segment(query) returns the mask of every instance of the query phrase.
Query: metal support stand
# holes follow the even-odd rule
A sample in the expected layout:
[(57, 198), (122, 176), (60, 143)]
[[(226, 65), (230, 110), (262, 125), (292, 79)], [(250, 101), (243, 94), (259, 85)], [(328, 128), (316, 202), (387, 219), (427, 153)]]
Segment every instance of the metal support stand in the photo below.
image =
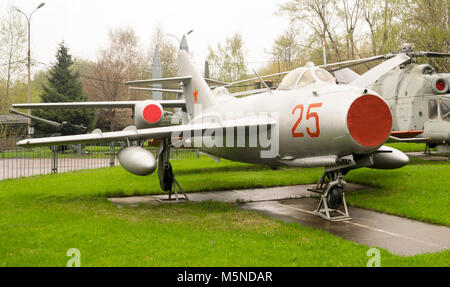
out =
[[(185, 200), (189, 201), (189, 199), (187, 195), (186, 195), (184, 191), (181, 187), (175, 177), (173, 179), (173, 185), (172, 185), (176, 199), (177, 204), (179, 200), (178, 195), (177, 188), (178, 186), (178, 190), (181, 191), (185, 198)], [(171, 199), (172, 193), (172, 188), (169, 192), (169, 196), (168, 200), (173, 200)]]
[(112, 142), (110, 144), (110, 154), (109, 165), (110, 167), (114, 167), (115, 165), (115, 144), (116, 143)]
[[(321, 197), (318, 206), (314, 213), (315, 214), (327, 220), (332, 221), (344, 221), (351, 220), (348, 210), (345, 197), (345, 193), (342, 194), (342, 200), (343, 210), (333, 209), (328, 206), (327, 201), (329, 194), (335, 186), (340, 186), (344, 187), (346, 183), (343, 179), (344, 177), (341, 170), (337, 170), (335, 171), (325, 171), (320, 179), (317, 184), (315, 188), (307, 190), (318, 193), (322, 196)], [(331, 181), (324, 187), (324, 182), (327, 175)]]

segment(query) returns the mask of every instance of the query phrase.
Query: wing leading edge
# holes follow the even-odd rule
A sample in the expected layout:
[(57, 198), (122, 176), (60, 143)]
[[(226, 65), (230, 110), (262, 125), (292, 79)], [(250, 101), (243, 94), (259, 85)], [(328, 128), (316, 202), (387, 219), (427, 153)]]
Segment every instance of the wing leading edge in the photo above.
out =
[[(50, 109), (79, 108), (134, 108), (136, 104), (143, 101), (100, 101), (98, 102), (72, 102), (50, 103), (43, 103), (21, 104), (13, 104), (11, 108), (20, 109)], [(169, 107), (167, 108), (176, 107), (185, 107), (185, 100), (163, 100), (161, 101), (156, 101), (164, 107)]]
[(265, 119), (251, 118), (242, 118), (244, 119), (222, 121), (220, 124), (214, 123), (192, 124), (142, 129), (127, 128), (121, 131), (104, 133), (100, 132), (94, 132), (89, 134), (65, 136), (30, 139), (25, 139), (20, 141), (15, 145), (23, 147), (46, 146), (74, 144), (83, 144), (101, 142), (121, 141), (141, 139), (142, 140), (153, 138), (166, 138), (174, 136), (179, 137), (183, 135), (183, 133), (192, 133), (192, 132), (218, 129), (243, 127), (275, 125), (277, 122), (269, 118)]

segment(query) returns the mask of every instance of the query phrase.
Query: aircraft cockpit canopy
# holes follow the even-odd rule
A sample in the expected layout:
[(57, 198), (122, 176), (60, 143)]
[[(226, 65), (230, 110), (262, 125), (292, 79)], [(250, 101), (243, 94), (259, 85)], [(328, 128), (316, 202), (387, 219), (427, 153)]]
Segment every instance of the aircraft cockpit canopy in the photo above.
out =
[(439, 100), (437, 99), (430, 99), (428, 103), (428, 107), (429, 119), (438, 119), (438, 107), (440, 110), (440, 116), (442, 120), (450, 122), (450, 97), (446, 96), (442, 96)]
[(288, 73), (283, 79), (278, 88), (278, 89), (283, 90), (289, 90), (294, 89), (300, 87), (304, 87), (316, 83), (326, 83), (335, 84), (335, 81), (332, 75), (328, 72), (322, 69), (313, 67), (303, 67), (292, 70)]
[(450, 123), (450, 97), (442, 97), (439, 102), (440, 104), (441, 116), (442, 120), (449, 121)]

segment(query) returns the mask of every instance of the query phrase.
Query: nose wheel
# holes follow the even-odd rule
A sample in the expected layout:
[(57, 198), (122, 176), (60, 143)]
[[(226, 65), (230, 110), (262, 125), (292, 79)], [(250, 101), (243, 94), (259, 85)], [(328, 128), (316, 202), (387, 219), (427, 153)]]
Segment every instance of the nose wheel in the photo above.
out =
[[(349, 215), (344, 192), (344, 187), (347, 183), (343, 180), (344, 176), (341, 170), (337, 170), (333, 171), (325, 171), (321, 178), (314, 189), (309, 189), (309, 191), (315, 192), (320, 194), (320, 200), (317, 209), (313, 212), (317, 215), (327, 220), (332, 221), (342, 221), (351, 220), (351, 217)], [(324, 183), (325, 177), (327, 177), (331, 180), (324, 187)], [(344, 208), (339, 208), (342, 206)]]

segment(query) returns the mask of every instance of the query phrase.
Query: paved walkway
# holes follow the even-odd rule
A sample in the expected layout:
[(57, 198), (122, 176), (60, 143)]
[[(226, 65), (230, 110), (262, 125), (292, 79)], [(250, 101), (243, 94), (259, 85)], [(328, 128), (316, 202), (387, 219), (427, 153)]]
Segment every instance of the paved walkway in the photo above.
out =
[(435, 152), (434, 152), (430, 155), (423, 152), (406, 152), (407, 155), (411, 157), (417, 158), (422, 160), (435, 161), (449, 161), (450, 157), (442, 154), (438, 154)]
[[(0, 180), (11, 178), (26, 177), (30, 176), (48, 174), (52, 172), (51, 167), (51, 158), (19, 158), (15, 159), (0, 159)], [(91, 169), (109, 166), (109, 158), (58, 158), (58, 173), (63, 173), (63, 172), (87, 169)], [(120, 164), (116, 158), (116, 165)]]
[[(313, 185), (292, 186), (256, 189), (209, 192), (195, 193), (188, 193), (189, 199), (195, 202), (209, 200), (227, 202), (240, 202), (243, 209), (259, 211), (267, 216), (289, 222), (297, 222), (302, 225), (324, 230), (342, 238), (373, 247), (379, 247), (384, 248), (394, 254), (403, 255), (414, 255), (424, 253), (441, 251), (450, 248), (450, 228), (416, 221), (408, 219), (353, 207), (348, 208), (353, 220), (342, 222), (329, 222), (311, 213), (317, 206), (318, 200), (310, 197), (311, 193), (306, 189)], [(143, 203), (153, 203), (157, 204), (167, 199), (167, 195), (157, 195), (153, 196), (143, 196), (119, 198), (110, 198), (109, 200), (118, 205), (135, 205)], [(346, 186), (346, 191), (356, 191), (364, 187), (357, 185), (350, 184)]]

